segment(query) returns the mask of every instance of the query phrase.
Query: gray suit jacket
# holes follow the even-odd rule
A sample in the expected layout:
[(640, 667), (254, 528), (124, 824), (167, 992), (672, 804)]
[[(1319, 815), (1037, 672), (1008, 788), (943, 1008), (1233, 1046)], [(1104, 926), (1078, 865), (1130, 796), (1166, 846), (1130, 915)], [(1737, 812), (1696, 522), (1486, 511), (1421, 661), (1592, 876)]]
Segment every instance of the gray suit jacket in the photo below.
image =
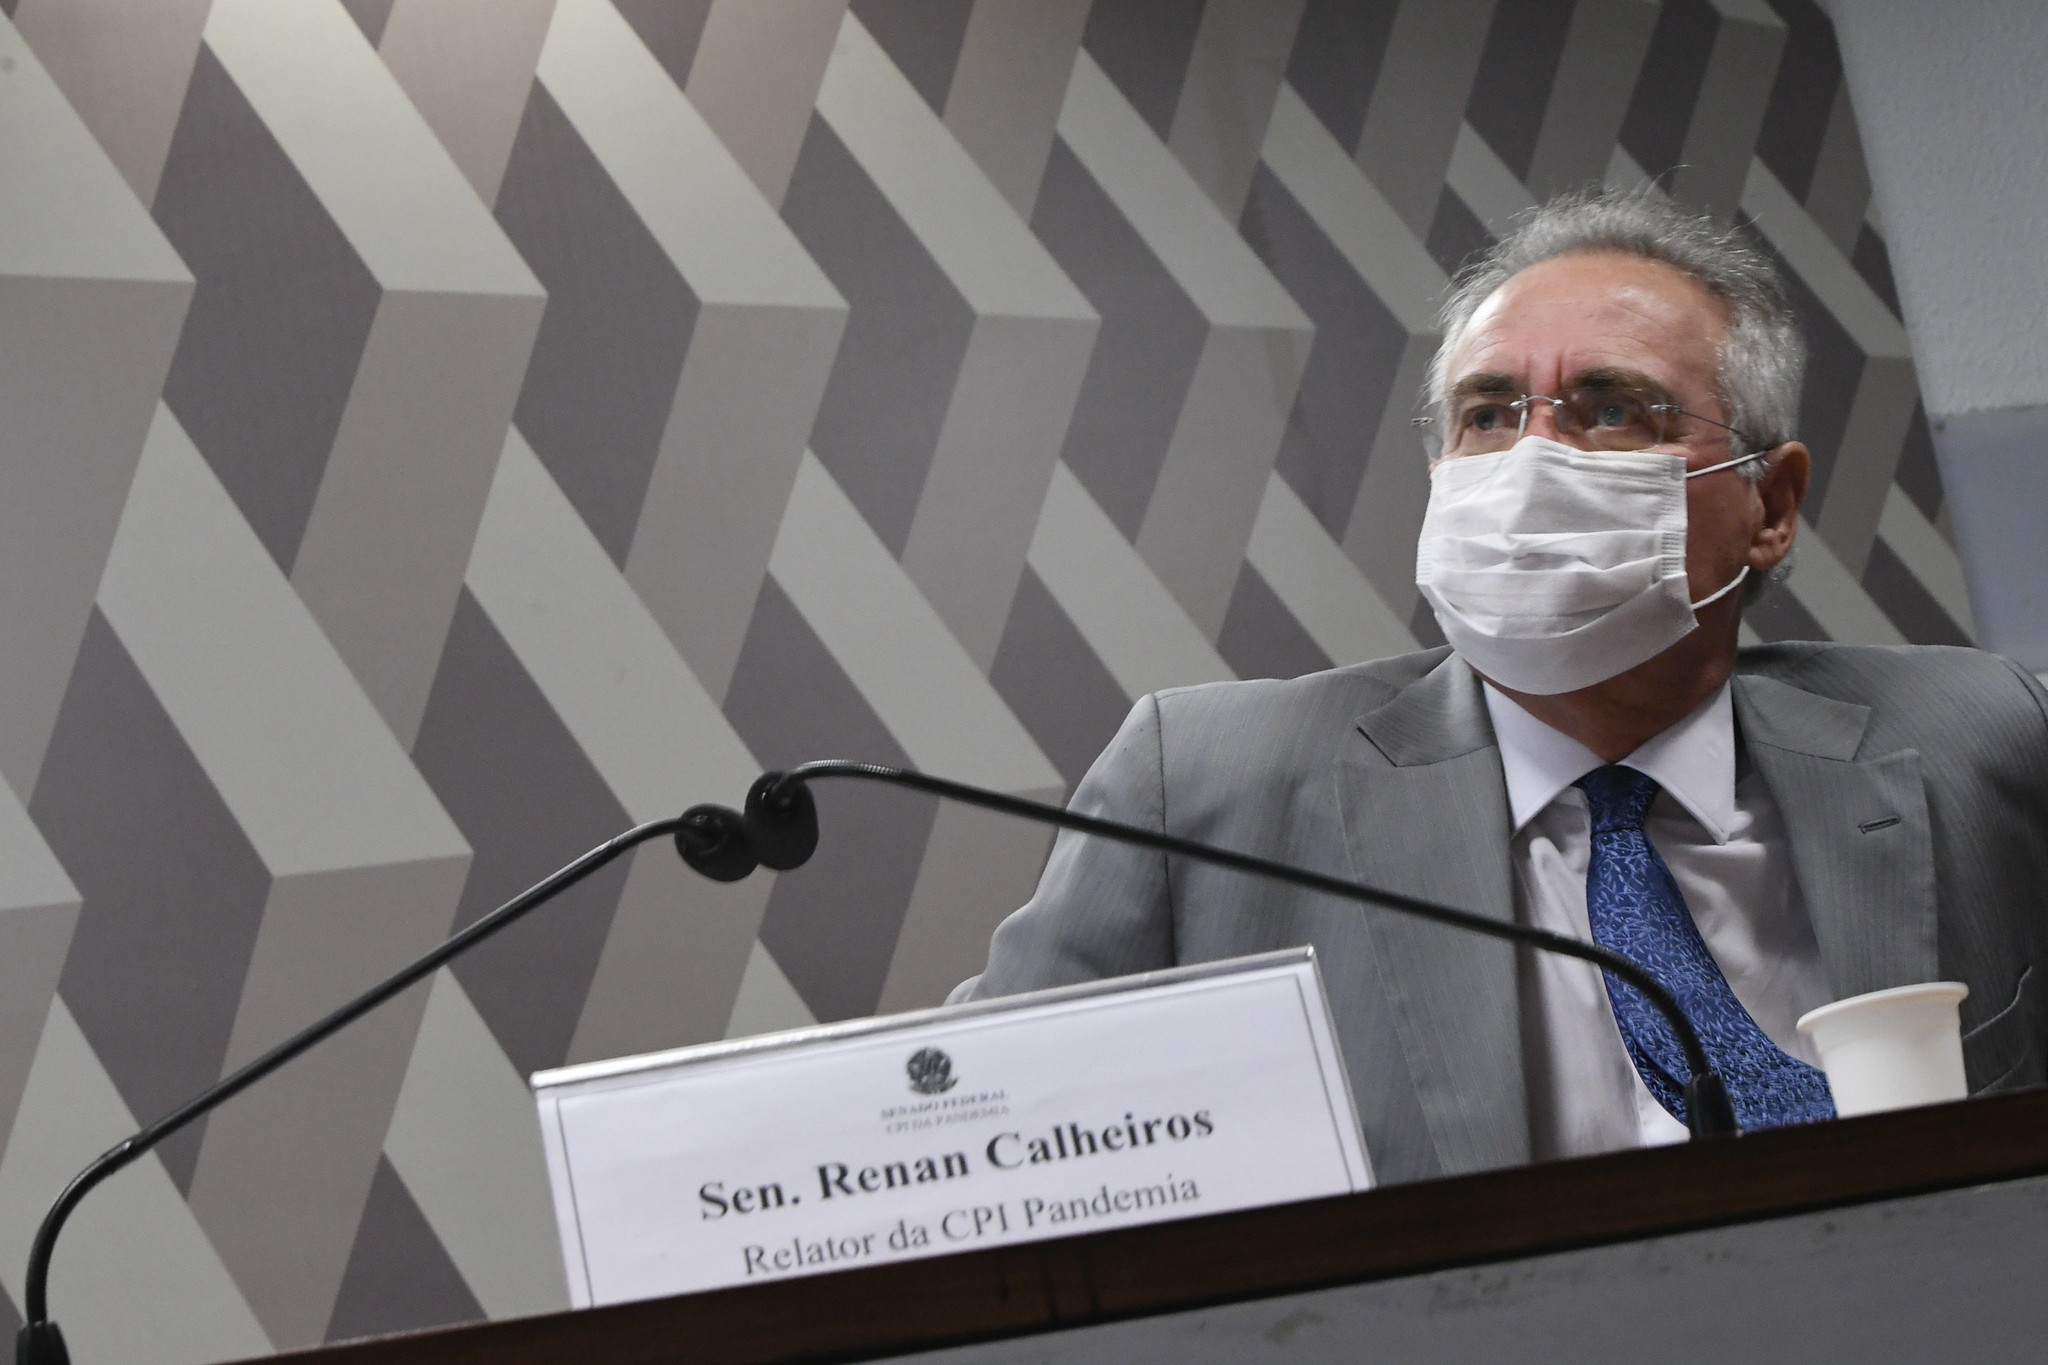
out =
[[(1932, 979), (1966, 981), (1965, 1057), (1973, 1090), (2042, 1082), (2048, 1049), (2048, 692), (2009, 661), (1972, 650), (1786, 644), (1742, 651), (1732, 691), (1739, 741), (1784, 814), (1797, 878), (1837, 997)], [(1107, 841), (1061, 834), (1034, 898), (995, 932), (987, 968), (953, 998), (984, 997), (1309, 943), (1319, 954), (1370, 1153), (1381, 1181), (1409, 1180), (1527, 1161), (1530, 1152), (1514, 948), (1497, 941)], [(1440, 649), (1287, 680), (1221, 684), (1166, 691), (1141, 701), (1074, 795), (1074, 808), (1511, 919), (1510, 828), (1502, 766), (1478, 680), (1460, 658)]]

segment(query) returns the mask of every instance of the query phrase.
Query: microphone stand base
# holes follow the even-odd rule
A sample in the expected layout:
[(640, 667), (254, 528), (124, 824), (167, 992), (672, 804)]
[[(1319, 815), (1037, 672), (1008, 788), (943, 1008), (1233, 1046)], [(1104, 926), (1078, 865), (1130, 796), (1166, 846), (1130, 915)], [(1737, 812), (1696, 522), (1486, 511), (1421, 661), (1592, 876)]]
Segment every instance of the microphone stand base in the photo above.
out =
[(71, 1365), (68, 1350), (59, 1326), (53, 1321), (25, 1324), (17, 1334), (16, 1365)]
[(1741, 1131), (1725, 1086), (1718, 1074), (1709, 1072), (1695, 1076), (1684, 1085), (1684, 1092), (1688, 1127), (1692, 1138), (1697, 1139), (1740, 1135)]

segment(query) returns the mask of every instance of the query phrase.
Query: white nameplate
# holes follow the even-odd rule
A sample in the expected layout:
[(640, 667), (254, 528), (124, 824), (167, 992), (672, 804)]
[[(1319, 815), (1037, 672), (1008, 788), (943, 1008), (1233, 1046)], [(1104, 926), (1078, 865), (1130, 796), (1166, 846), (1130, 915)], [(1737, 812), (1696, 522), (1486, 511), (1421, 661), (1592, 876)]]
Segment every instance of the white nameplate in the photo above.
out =
[(1294, 950), (1003, 999), (555, 1070), (533, 1077), (572, 1300), (579, 1308), (1356, 1191), (1371, 1177), (1312, 951)]

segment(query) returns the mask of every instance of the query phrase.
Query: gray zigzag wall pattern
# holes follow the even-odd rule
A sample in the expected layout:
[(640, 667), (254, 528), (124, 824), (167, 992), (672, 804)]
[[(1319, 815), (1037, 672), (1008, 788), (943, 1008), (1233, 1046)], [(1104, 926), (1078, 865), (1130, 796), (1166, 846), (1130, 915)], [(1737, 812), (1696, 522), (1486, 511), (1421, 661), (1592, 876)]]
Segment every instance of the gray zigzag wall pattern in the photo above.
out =
[[(1445, 274), (1535, 199), (1583, 181), (1644, 182), (1751, 226), (1789, 272), (1815, 351), (1802, 419), (1818, 472), (1797, 574), (1744, 627), (1755, 637), (1966, 643), (1974, 630), (1830, 24), (1809, 0), (508, 0), (4, 0), (0, 8), (0, 1179), (0, 1328), (13, 1328), (29, 1232), (58, 1185), (92, 1154), (606, 835), (704, 799), (736, 800), (760, 768), (829, 755), (907, 764), (1039, 798), (1063, 797), (1136, 697), (1161, 686), (1320, 669), (1437, 640), (1409, 577), (1427, 478), (1411, 418)], [(825, 846), (805, 870), (718, 888), (651, 846), (227, 1108), (95, 1194), (58, 1251), (53, 1297), (81, 1362), (213, 1360), (566, 1303), (525, 1074), (569, 1062), (933, 1003), (979, 964), (990, 928), (1029, 892), (1048, 842), (1040, 832), (902, 794), (823, 791)]]

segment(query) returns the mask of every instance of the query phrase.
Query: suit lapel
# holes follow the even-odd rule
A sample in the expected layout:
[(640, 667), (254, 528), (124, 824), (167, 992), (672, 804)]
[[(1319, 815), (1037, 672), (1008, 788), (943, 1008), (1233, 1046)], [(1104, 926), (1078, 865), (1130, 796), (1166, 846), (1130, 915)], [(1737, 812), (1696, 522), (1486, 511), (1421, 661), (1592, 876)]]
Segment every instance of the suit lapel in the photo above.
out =
[[(1513, 908), (1509, 815), (1502, 768), (1478, 681), (1463, 662), (1454, 656), (1357, 723), (1358, 732), (1340, 752), (1338, 782), (1347, 850), (1357, 880), (1512, 922)], [(1507, 944), (1379, 909), (1364, 919), (1441, 1168), (1450, 1173), (1528, 1161), (1528, 1127), (1514, 948)]]
[(1917, 751), (1902, 750), (1881, 756), (1858, 758), (1869, 716), (1868, 708), (1819, 696), (1762, 676), (1737, 675), (1734, 687), (1735, 710), (1749, 756), (1770, 790), (1784, 821), (1797, 879), (1836, 998), (1937, 978), (1938, 970), (1931, 829)]

